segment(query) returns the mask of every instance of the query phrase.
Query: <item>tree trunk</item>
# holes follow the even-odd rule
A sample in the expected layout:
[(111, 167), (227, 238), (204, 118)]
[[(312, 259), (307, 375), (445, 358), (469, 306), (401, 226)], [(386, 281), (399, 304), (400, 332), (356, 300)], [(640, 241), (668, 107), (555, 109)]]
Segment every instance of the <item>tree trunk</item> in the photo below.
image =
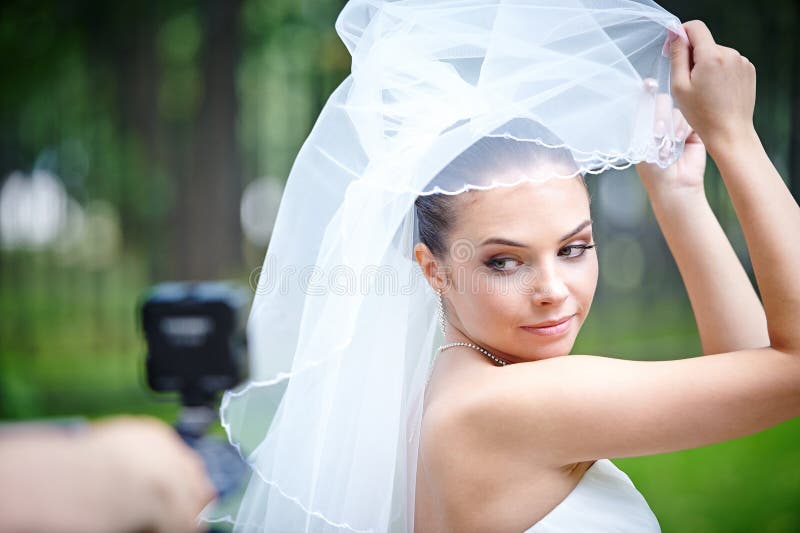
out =
[(212, 279), (236, 275), (242, 264), (241, 233), (239, 218), (239, 202), (242, 189), (241, 164), (236, 132), (238, 101), (236, 89), (236, 71), (239, 59), (240, 15), (240, 0), (205, 0), (202, 6), (204, 38), (201, 54), (202, 87), (200, 106), (193, 134), (194, 143), (189, 158), (188, 172), (183, 172), (178, 181), (175, 245), (172, 251), (177, 276), (186, 279)]

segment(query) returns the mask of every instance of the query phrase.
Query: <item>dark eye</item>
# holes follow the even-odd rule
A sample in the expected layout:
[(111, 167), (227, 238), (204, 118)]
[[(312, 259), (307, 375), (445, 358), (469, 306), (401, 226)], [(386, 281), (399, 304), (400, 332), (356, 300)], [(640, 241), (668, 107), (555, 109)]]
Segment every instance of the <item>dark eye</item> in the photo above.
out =
[(503, 268), (510, 262), (520, 263), (517, 260), (506, 257), (489, 260), (486, 265), (496, 271), (505, 272), (511, 270), (508, 268)]
[(583, 255), (587, 249), (593, 248), (596, 245), (593, 244), (589, 245), (572, 245), (566, 246), (560, 250), (558, 255), (563, 257), (574, 258), (579, 257)]

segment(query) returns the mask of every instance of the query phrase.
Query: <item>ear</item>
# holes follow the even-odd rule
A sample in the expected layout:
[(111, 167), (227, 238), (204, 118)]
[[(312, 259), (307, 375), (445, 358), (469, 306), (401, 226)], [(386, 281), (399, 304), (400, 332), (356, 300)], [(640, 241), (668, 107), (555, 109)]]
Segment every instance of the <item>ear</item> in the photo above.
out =
[(428, 247), (422, 243), (417, 243), (414, 247), (414, 256), (422, 271), (422, 272), (430, 286), (436, 291), (446, 288), (447, 280), (444, 267), (436, 258)]

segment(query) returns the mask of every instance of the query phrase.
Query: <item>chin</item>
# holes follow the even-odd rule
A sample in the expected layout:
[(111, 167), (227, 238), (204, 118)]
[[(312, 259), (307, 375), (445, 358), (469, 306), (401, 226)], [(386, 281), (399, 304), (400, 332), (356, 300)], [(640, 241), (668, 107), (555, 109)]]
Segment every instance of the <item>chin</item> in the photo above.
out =
[(546, 359), (570, 355), (571, 350), (571, 346), (564, 349), (549, 350), (541, 354), (537, 359)]
[(569, 355), (574, 345), (575, 337), (572, 335), (555, 339), (548, 342), (544, 337), (540, 343), (534, 344), (531, 342), (530, 335), (526, 335), (525, 344), (528, 348), (526, 351), (531, 354), (530, 359), (535, 360), (545, 359)]

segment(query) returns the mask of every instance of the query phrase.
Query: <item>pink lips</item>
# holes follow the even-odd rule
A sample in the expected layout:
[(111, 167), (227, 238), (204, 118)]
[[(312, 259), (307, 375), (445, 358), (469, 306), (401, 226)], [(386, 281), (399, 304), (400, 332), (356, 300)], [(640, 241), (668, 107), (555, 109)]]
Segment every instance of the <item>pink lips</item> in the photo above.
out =
[(522, 329), (540, 336), (555, 336), (560, 335), (567, 331), (572, 324), (572, 320), (575, 315), (572, 315), (559, 322), (544, 326), (536, 327), (522, 326)]

